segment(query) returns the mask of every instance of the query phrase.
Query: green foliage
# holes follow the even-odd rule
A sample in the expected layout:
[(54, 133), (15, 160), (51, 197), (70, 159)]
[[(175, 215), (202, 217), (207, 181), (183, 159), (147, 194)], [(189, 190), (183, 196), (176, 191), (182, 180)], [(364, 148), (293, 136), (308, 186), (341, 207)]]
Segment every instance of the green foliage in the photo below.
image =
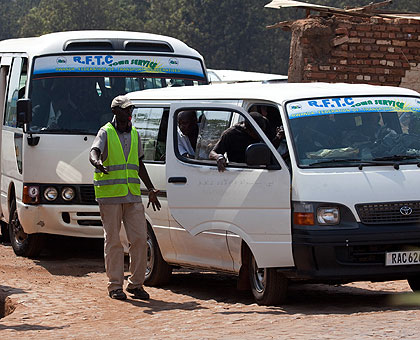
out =
[(28, 13), (31, 8), (35, 7), (39, 4), (40, 0), (3, 0), (0, 4), (1, 8), (0, 15), (1, 24), (0, 25), (0, 40), (12, 38), (19, 37), (21, 36), (19, 31), (20, 23), (20, 19), (24, 17)]
[[(1, 0), (1, 9), (0, 40), (7, 38), (33, 36), (59, 31), (90, 29), (104, 29), (141, 31), (172, 36), (183, 41), (200, 52), (204, 57), (208, 67), (220, 69), (232, 69), (287, 74), (288, 67), (290, 34), (279, 29), (268, 30), (266, 26), (281, 21), (304, 17), (304, 10), (284, 9), (280, 10), (263, 8), (271, 0), (77, 0)], [(356, 2), (347, 0), (310, 0), (309, 2), (343, 8), (347, 6), (355, 7), (369, 4), (373, 0), (360, 0)], [(419, 11), (420, 7), (415, 0), (395, 0), (393, 4), (383, 8), (385, 9)]]

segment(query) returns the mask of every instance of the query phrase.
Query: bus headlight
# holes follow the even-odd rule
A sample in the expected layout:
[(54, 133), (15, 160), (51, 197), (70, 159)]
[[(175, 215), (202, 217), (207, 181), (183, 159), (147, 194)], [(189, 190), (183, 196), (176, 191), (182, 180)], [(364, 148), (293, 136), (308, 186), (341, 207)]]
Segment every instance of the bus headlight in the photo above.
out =
[(340, 219), (340, 217), (339, 208), (327, 207), (322, 207), (317, 209), (317, 220), (319, 224), (324, 225), (335, 225), (339, 223)]
[(58, 197), (58, 193), (56, 188), (52, 187), (49, 187), (45, 189), (44, 194), (44, 198), (49, 201), (53, 201)]
[(75, 190), (73, 188), (69, 187), (64, 187), (61, 192), (61, 197), (66, 201), (70, 201), (74, 199), (75, 195)]

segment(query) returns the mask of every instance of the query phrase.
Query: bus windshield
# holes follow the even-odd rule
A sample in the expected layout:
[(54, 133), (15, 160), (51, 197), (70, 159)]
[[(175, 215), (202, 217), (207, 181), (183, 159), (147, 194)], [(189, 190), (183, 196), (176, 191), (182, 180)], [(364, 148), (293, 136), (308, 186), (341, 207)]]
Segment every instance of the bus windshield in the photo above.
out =
[(391, 164), (396, 161), (401, 164), (420, 163), (420, 99), (407, 97), (346, 97), (344, 98), (326, 98), (292, 102), (286, 105), (294, 145), (299, 166), (308, 167), (329, 167)]
[(96, 134), (99, 128), (113, 118), (110, 106), (112, 99), (118, 95), (140, 90), (176, 86), (188, 86), (208, 83), (200, 60), (189, 58), (175, 58), (150, 56), (98, 55), (67, 56), (40, 57), (35, 60), (29, 93), (32, 103), (32, 121), (29, 126), (29, 131), (35, 133), (45, 133)]

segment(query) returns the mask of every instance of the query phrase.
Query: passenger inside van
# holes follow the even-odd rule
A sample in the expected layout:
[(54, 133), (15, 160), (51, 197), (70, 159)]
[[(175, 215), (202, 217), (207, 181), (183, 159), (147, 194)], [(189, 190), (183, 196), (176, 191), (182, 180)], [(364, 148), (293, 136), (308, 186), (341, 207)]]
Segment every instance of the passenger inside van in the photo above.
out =
[[(246, 163), (246, 150), (249, 145), (260, 142), (259, 137), (250, 123), (246, 119), (245, 121), (237, 124), (229, 128), (223, 132), (219, 140), (210, 153), (209, 158), (217, 161), (218, 171), (222, 173), (225, 169), (228, 161), (238, 163)], [(267, 125), (268, 124), (267, 119), (257, 112), (251, 112), (250, 115), (265, 133)], [(227, 155), (227, 160), (225, 157), (225, 152)]]
[(249, 110), (250, 113), (254, 111), (258, 112), (267, 119), (268, 124), (267, 125), (266, 134), (275, 147), (282, 157), (288, 157), (288, 149), (283, 126), (279, 111), (276, 107), (268, 105), (252, 105)]
[(196, 111), (192, 110), (182, 111), (178, 114), (178, 149), (181, 156), (189, 158), (195, 158), (195, 153), (199, 129)]

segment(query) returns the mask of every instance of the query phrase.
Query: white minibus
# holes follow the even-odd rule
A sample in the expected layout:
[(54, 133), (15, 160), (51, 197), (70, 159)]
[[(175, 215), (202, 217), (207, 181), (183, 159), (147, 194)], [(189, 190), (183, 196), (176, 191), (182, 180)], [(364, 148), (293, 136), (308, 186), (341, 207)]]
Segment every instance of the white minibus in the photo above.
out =
[(0, 41), (0, 113), (3, 118), (1, 132), (1, 228), (3, 237), (10, 235), (12, 247), (17, 255), (32, 256), (38, 255), (45, 241), (45, 234), (98, 238), (104, 237), (98, 207), (95, 201), (93, 186), (93, 170), (88, 160), (88, 154), (94, 138), (100, 127), (112, 118), (110, 103), (115, 96), (129, 92), (147, 89), (208, 83), (204, 61), (199, 53), (177, 39), (159, 35), (119, 31), (77, 31), (47, 34), (39, 37)]
[[(289, 282), (302, 279), (320, 282), (341, 283), (364, 280), (378, 281), (406, 279), (415, 292), (420, 288), (420, 95), (412, 90), (382, 86), (319, 83), (301, 84), (251, 83), (140, 91), (127, 94), (135, 105), (134, 120), (143, 137), (146, 154), (145, 161), (153, 181), (161, 191), (164, 210), (160, 212), (147, 211), (149, 230), (148, 284), (156, 285), (168, 281), (173, 266), (198, 268), (236, 274), (242, 287), (250, 286), (257, 302), (261, 304), (277, 304), (284, 300)], [(229, 161), (229, 151), (225, 155), (228, 160), (226, 170), (221, 173), (209, 154), (226, 129), (242, 129), (245, 125), (253, 127), (255, 141), (245, 148), (235, 150), (244, 154), (244, 162)], [(193, 157), (185, 157), (178, 151), (178, 113), (191, 109), (196, 112), (198, 133)], [(249, 115), (249, 111), (258, 111), (267, 118), (268, 124), (264, 132)], [(275, 141), (282, 126), (285, 136), (280, 144)], [(235, 143), (239, 140), (231, 137), (227, 150)]]

